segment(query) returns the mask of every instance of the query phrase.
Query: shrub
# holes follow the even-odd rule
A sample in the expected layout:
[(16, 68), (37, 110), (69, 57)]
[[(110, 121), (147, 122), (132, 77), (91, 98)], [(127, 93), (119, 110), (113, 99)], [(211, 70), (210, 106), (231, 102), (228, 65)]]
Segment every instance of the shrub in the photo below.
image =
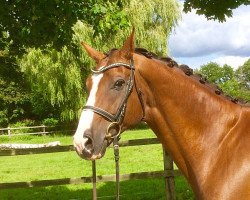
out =
[(8, 123), (8, 119), (5, 111), (0, 111), (0, 127), (7, 127)]
[(43, 120), (42, 123), (43, 125), (48, 126), (54, 126), (58, 124), (59, 120), (58, 120), (54, 118), (47, 118)]
[[(12, 128), (17, 128), (21, 127), (34, 126), (35, 122), (35, 121), (28, 119), (24, 119), (26, 120), (19, 121), (14, 124), (12, 124), (8, 125)], [(32, 129), (26, 128), (25, 129), (11, 130), (11, 134), (26, 133), (28, 133), (32, 131)]]

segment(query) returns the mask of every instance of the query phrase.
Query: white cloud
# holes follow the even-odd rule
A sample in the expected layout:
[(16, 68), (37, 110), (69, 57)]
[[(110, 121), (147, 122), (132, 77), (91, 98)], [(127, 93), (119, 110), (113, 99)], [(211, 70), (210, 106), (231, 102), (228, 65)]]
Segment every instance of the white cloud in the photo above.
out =
[(250, 57), (246, 57), (234, 56), (225, 56), (223, 57), (219, 57), (213, 60), (212, 61), (217, 63), (222, 66), (225, 64), (229, 65), (235, 69), (239, 68), (238, 67), (243, 65), (246, 61), (246, 60), (250, 59)]
[(169, 43), (170, 56), (174, 56), (178, 62), (178, 59), (189, 61), (191, 62), (186, 64), (190, 64), (195, 63), (195, 68), (202, 64), (206, 64), (209, 58), (213, 59), (209, 61), (212, 61), (217, 58), (218, 61), (226, 63), (232, 66), (238, 66), (250, 56), (250, 6), (242, 6), (234, 11), (233, 17), (228, 19), (223, 24), (216, 21), (209, 21), (203, 16), (196, 15), (194, 10), (193, 12), (187, 14), (183, 14), (183, 19), (175, 30), (170, 38)]

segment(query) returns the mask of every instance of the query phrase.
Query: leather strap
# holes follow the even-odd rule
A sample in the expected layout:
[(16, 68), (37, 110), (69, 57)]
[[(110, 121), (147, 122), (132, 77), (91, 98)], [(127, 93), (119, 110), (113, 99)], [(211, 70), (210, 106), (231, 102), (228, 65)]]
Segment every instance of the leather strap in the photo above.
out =
[(120, 178), (119, 173), (120, 175), (119, 164), (119, 146), (118, 142), (119, 138), (117, 136), (113, 138), (115, 139), (113, 141), (114, 149), (114, 155), (115, 159), (116, 171), (116, 200), (119, 200), (120, 198), (119, 199), (120, 195)]

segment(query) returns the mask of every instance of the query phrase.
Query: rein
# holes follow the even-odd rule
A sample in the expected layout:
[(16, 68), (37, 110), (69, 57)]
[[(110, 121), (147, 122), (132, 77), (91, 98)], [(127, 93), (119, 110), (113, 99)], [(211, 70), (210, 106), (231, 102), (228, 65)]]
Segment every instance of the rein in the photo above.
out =
[[(119, 144), (118, 142), (120, 138), (121, 130), (121, 125), (124, 119), (126, 109), (129, 96), (131, 95), (133, 88), (134, 85), (141, 104), (143, 115), (142, 119), (140, 120), (143, 120), (145, 113), (144, 108), (144, 104), (142, 98), (142, 93), (137, 87), (135, 80), (135, 73), (134, 62), (132, 58), (129, 64), (119, 62), (111, 64), (107, 66), (104, 66), (97, 70), (92, 70), (93, 75), (94, 74), (98, 74), (103, 73), (108, 70), (114, 68), (120, 67), (124, 67), (130, 70), (130, 75), (124, 99), (121, 102), (116, 113), (117, 114), (112, 114), (101, 108), (93, 106), (89, 106), (87, 105), (83, 107), (83, 110), (90, 110), (95, 113), (101, 116), (107, 120), (111, 122), (107, 129), (105, 139), (107, 140), (108, 144), (112, 143), (113, 139), (114, 155), (116, 166), (116, 199), (119, 200), (120, 194), (120, 189), (119, 162)], [(97, 199), (96, 190), (96, 176), (95, 161), (92, 162), (93, 178), (93, 199)], [(117, 133), (114, 136), (111, 132), (112, 129), (115, 129)]]

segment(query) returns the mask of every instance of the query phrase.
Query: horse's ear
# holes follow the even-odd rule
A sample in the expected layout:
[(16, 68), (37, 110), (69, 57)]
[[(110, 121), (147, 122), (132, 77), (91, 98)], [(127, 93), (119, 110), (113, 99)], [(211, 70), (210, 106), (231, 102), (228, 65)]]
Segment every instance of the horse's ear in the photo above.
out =
[(132, 57), (133, 52), (134, 54), (134, 48), (135, 32), (135, 28), (133, 28), (132, 32), (125, 42), (123, 46), (120, 51), (121, 51), (122, 56), (123, 56), (128, 59), (131, 59)]
[(103, 54), (103, 53), (96, 50), (87, 44), (83, 42), (81, 42), (81, 44), (85, 49), (90, 57), (95, 60), (96, 63), (100, 63), (98, 62), (106, 56)]

